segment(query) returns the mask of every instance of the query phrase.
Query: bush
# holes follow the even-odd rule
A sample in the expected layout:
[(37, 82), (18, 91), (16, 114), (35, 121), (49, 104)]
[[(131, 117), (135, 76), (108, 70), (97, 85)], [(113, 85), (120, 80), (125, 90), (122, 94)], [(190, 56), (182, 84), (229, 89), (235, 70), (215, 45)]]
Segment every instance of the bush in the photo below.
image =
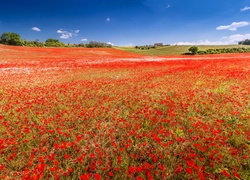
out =
[(193, 48), (196, 46), (191, 47), (189, 48), (189, 52), (183, 54), (187, 55), (192, 54), (192, 55), (197, 54), (201, 55), (208, 54), (215, 54), (230, 53), (239, 53), (250, 52), (250, 48), (229, 48), (213, 49), (209, 49), (201, 51), (197, 51), (197, 53), (194, 52), (196, 52), (196, 48)]
[(193, 54), (194, 55), (198, 53), (198, 49), (199, 50), (197, 46), (193, 46), (189, 48), (188, 51), (192, 53), (190, 54)]
[(8, 32), (3, 33), (0, 37), (0, 43), (3, 44), (7, 45), (22, 46), (23, 44), (23, 42), (19, 34)]
[(63, 43), (56, 39), (50, 38), (45, 41), (45, 46), (50, 47), (64, 47), (65, 46), (64, 43)]
[(136, 49), (144, 50), (145, 49), (149, 50), (150, 49), (154, 49), (158, 47), (151, 45), (145, 45), (143, 46), (135, 46)]
[(250, 39), (245, 39), (247, 40), (241, 41), (237, 44), (242, 45), (250, 45)]

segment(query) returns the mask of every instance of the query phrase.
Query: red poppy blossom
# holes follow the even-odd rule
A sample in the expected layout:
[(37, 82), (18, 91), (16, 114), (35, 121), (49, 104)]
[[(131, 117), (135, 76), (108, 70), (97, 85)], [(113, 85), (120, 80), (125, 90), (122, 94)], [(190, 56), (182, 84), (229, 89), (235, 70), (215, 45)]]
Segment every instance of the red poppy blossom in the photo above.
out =
[(192, 174), (193, 173), (192, 168), (186, 168), (186, 172), (189, 174)]
[(99, 174), (94, 174), (94, 176), (95, 180), (101, 180), (101, 175)]
[(110, 177), (114, 176), (113, 172), (111, 170), (108, 174), (110, 175), (108, 176), (112, 176)]
[(187, 163), (188, 166), (193, 167), (195, 164), (196, 163), (192, 160), (188, 160)]
[(70, 157), (70, 155), (69, 154), (65, 154), (64, 157), (64, 159), (69, 159)]
[(231, 175), (225, 170), (224, 170), (220, 173), (223, 174), (225, 176), (229, 178)]
[(91, 176), (90, 174), (84, 174), (80, 176), (80, 180), (89, 180)]

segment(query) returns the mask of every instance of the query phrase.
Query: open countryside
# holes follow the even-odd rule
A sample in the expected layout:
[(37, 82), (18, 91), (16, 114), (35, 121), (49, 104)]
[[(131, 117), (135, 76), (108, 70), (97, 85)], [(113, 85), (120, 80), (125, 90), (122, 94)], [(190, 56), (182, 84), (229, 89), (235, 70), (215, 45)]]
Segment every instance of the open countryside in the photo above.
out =
[(1, 135), (0, 146), (0, 151), (2, 155), (0, 159), (0, 178), (5, 179), (68, 179), (243, 179), (248, 179), (249, 175), (250, 133), (249, 128), (250, 108), (249, 104), (250, 86), (250, 54), (243, 53), (218, 55), (186, 56), (147, 56), (135, 54), (112, 48), (40, 48), (7, 46), (1, 45), (0, 50), (0, 108), (0, 131)]
[(9, 0), (1, 2), (0, 19), (0, 179), (7, 180), (250, 180), (250, 13), (250, 0), (204, 1), (191, 0), (187, 1), (179, 0), (52, 0), (32, 1)]

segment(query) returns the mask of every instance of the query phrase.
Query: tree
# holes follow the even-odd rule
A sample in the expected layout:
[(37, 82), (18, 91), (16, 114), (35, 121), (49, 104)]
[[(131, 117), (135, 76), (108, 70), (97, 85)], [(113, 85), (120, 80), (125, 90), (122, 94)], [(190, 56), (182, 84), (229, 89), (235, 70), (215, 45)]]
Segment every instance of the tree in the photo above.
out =
[(45, 43), (53, 43), (51, 42), (56, 43), (60, 41), (58, 39), (50, 38), (46, 40)]
[(197, 46), (193, 46), (191, 47), (187, 50), (193, 54), (193, 55), (197, 54), (199, 49), (198, 48)]
[(245, 39), (247, 40), (241, 41), (237, 44), (242, 45), (250, 45), (250, 39)]
[(102, 42), (92, 41), (90, 41), (89, 44), (86, 45), (86, 47), (91, 48), (104, 47), (110, 47), (110, 45)]
[(64, 43), (63, 43), (58, 40), (53, 38), (50, 38), (45, 41), (45, 46), (50, 47), (64, 47), (65, 46)]
[(23, 42), (19, 34), (8, 32), (3, 33), (0, 37), (0, 43), (3, 44), (9, 45), (22, 46), (23, 44)]
[(33, 41), (23, 40), (24, 43), (23, 44), (24, 46), (35, 47), (44, 47), (44, 43), (43, 42), (39, 42), (38, 38), (37, 40)]

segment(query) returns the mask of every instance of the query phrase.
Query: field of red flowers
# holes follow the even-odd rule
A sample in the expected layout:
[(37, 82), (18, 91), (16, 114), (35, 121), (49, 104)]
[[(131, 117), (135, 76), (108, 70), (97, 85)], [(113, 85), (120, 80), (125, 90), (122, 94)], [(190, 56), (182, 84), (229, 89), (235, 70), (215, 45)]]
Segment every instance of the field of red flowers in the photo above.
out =
[(0, 46), (0, 179), (21, 179), (25, 180), (38, 179), (132, 179), (140, 180), (145, 179), (201, 179), (249, 179), (250, 175), (250, 54), (240, 54), (201, 56), (149, 57), (137, 55), (114, 49), (50, 48), (35, 48)]

